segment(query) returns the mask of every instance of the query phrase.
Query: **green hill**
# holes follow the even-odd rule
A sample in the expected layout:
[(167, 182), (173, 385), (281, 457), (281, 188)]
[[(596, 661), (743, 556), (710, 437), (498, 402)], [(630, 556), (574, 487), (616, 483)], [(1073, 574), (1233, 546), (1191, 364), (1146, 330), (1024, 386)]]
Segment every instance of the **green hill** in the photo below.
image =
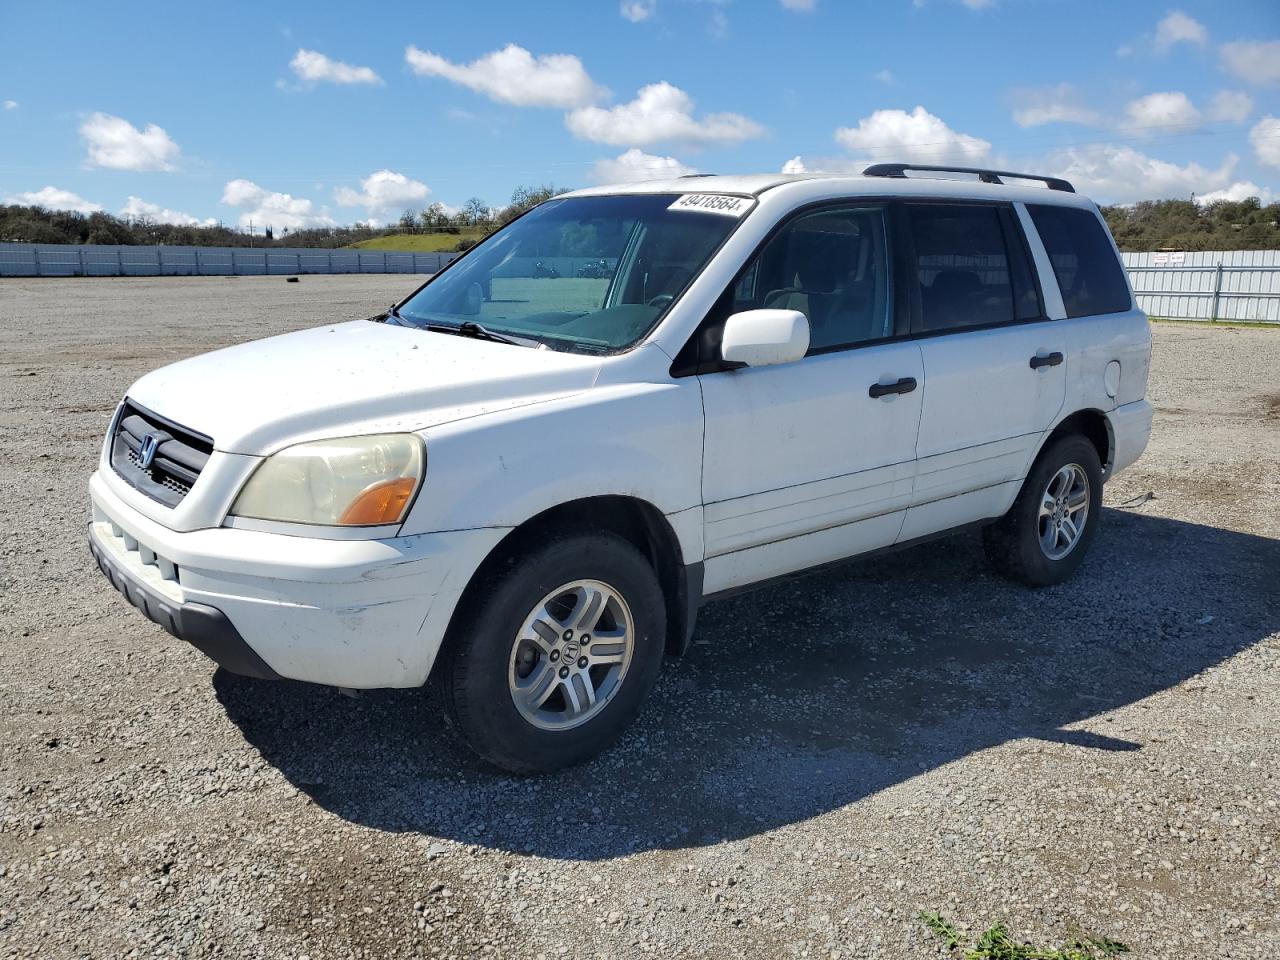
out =
[(365, 240), (349, 245), (353, 248), (372, 250), (416, 252), (445, 252), (454, 251), (461, 240), (477, 241), (484, 235), (482, 230), (467, 230), (457, 233), (397, 234)]

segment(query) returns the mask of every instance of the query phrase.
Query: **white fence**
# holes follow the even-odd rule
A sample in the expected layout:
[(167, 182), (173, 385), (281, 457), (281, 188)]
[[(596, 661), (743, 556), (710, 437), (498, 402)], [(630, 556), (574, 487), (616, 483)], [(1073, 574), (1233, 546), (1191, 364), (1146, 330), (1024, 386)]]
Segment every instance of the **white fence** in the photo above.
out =
[(59, 245), (0, 243), (0, 277), (273, 275), (375, 273), (435, 273), (458, 255), (454, 253), (426, 253), (314, 248), (239, 248), (170, 246)]
[[(238, 248), (167, 246), (47, 245), (0, 243), (0, 277), (267, 275), (375, 273), (431, 274), (437, 272), (459, 254), (307, 248)], [(1211, 319), (1280, 323), (1280, 250), (1254, 251), (1124, 253), (1123, 260), (1140, 307), (1152, 316), (1182, 319)], [(597, 262), (589, 258), (548, 258), (544, 265), (571, 277), (585, 264)], [(533, 270), (534, 258), (522, 262), (517, 269)]]
[(1280, 324), (1280, 250), (1259, 251), (1225, 251), (1124, 253), (1122, 257), (1140, 307), (1151, 316), (1177, 319), (1232, 320)]

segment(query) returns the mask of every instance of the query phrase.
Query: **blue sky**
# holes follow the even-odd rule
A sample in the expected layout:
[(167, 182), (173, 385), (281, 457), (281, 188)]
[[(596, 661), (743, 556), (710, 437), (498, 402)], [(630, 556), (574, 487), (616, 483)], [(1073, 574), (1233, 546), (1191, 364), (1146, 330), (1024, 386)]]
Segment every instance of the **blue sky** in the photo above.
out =
[(1280, 198), (1280, 4), (1274, 0), (1162, 3), (1074, 0), (596, 0), (592, 2), (311, 3), (101, 4), (0, 0), (0, 199), (152, 217), (288, 227), (396, 219), (405, 207), (458, 206), (473, 195), (501, 206), (517, 184), (581, 185), (669, 173), (860, 169), (867, 161), (897, 159), (995, 165), (1063, 175), (1103, 203), (1189, 195)]

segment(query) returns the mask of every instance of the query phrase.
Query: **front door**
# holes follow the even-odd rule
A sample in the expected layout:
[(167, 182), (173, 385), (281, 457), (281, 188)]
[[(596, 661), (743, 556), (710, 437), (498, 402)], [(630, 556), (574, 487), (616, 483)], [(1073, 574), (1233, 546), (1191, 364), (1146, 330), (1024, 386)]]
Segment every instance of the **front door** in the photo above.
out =
[(725, 314), (756, 308), (800, 309), (810, 321), (811, 343), (807, 357), (790, 364), (700, 374), (705, 414), (703, 489), (705, 528), (705, 591), (712, 594), (894, 543), (911, 496), (917, 430), (924, 391), (922, 355), (917, 342), (889, 342), (896, 329), (887, 211), (884, 206), (851, 204), (802, 213), (781, 228), (742, 273), (722, 306)]

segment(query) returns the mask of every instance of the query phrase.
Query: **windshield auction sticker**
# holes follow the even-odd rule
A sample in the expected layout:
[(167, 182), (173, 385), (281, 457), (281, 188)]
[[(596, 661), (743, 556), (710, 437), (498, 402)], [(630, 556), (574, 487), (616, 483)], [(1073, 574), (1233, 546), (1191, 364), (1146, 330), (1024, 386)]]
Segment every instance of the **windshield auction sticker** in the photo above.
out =
[(727, 195), (705, 194), (684, 194), (669, 206), (669, 210), (682, 210), (698, 212), (709, 212), (739, 218), (751, 209), (754, 204), (754, 199)]

